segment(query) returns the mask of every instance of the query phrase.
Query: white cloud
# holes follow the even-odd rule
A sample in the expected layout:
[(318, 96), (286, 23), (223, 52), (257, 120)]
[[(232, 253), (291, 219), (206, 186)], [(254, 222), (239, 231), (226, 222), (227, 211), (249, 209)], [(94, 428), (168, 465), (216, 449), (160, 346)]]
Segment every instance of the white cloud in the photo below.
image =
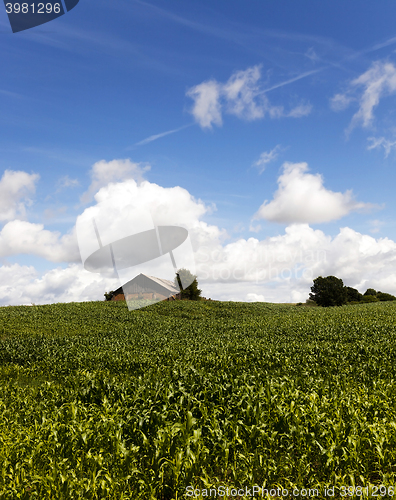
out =
[[(212, 128), (212, 124), (222, 126), (222, 111), (249, 121), (264, 118), (267, 114), (272, 118), (279, 118), (283, 116), (296, 117), (305, 116), (311, 112), (312, 106), (308, 104), (301, 104), (292, 109), (289, 113), (285, 113), (283, 106), (275, 106), (270, 103), (266, 95), (270, 89), (263, 90), (260, 85), (261, 73), (261, 67), (256, 65), (243, 71), (236, 71), (225, 84), (220, 83), (213, 79), (202, 83), (188, 90), (187, 95), (193, 99), (194, 103), (191, 113), (202, 128)], [(293, 79), (272, 88), (287, 84), (297, 79)]]
[(246, 302), (265, 302), (265, 298), (264, 295), (253, 293), (247, 293), (246, 298)]
[[(340, 277), (346, 285), (356, 287), (363, 293), (369, 287), (396, 294), (396, 243), (386, 238), (377, 239), (343, 227), (333, 239), (320, 230), (314, 230), (306, 224), (296, 224), (286, 227), (284, 233), (261, 240), (256, 238), (242, 239), (227, 244), (222, 239), (222, 232), (216, 227), (195, 220), (190, 234), (198, 244), (195, 252), (198, 280), (204, 296), (222, 300), (285, 302), (306, 301), (313, 279), (320, 275), (324, 276), (333, 275)], [(71, 264), (65, 269), (53, 269), (40, 277), (33, 267), (15, 265), (0, 267), (0, 304), (18, 304), (102, 300), (104, 292), (117, 288), (120, 283), (116, 280), (85, 271), (80, 264)], [(130, 278), (135, 275), (133, 269)]]
[(54, 232), (44, 229), (43, 224), (37, 224), (19, 220), (15, 220), (7, 223), (2, 229), (0, 233), (0, 258), (21, 254), (38, 256), (53, 262), (77, 262), (80, 260), (76, 237), (74, 231), (69, 234), (61, 236), (59, 232)]
[[(377, 239), (345, 227), (333, 238), (318, 230), (314, 230), (306, 224), (296, 224), (287, 227), (283, 234), (261, 240), (255, 238), (243, 239), (227, 244), (222, 244), (218, 228), (203, 226), (195, 229), (204, 242), (196, 253), (198, 281), (205, 297), (223, 300), (282, 302), (294, 302), (305, 301), (308, 296), (314, 277), (333, 275), (340, 277), (347, 286), (352, 286), (363, 292), (369, 287), (396, 294), (396, 243), (386, 238)], [(104, 292), (117, 288), (120, 283), (115, 279), (107, 278), (84, 270), (81, 264), (71, 264), (65, 269), (53, 269), (40, 277), (33, 267), (14, 265), (0, 267), (0, 305), (102, 300)]]
[(376, 220), (371, 220), (370, 219), (369, 224), (371, 227), (370, 232), (374, 234), (380, 232), (381, 228), (385, 223), (385, 222), (375, 219)]
[(285, 228), (284, 234), (260, 240), (255, 238), (243, 239), (224, 245), (202, 246), (197, 254), (197, 264), (198, 280), (205, 296), (225, 300), (251, 300), (252, 297), (261, 295), (267, 302), (294, 302), (305, 301), (312, 285), (313, 279), (319, 276), (335, 275), (341, 278), (347, 286), (357, 287), (362, 293), (369, 287), (396, 294), (396, 243), (386, 238), (377, 239), (357, 232), (350, 228), (342, 228), (333, 239), (320, 230), (314, 230), (306, 224), (295, 224)]
[(142, 233), (153, 230), (155, 226), (180, 226), (187, 229), (189, 238), (178, 243), (172, 243), (173, 256), (178, 268), (186, 267), (194, 273), (195, 265), (192, 245), (198, 246), (214, 237), (218, 238), (221, 232), (215, 226), (209, 226), (199, 219), (214, 208), (192, 197), (188, 191), (180, 187), (165, 188), (146, 181), (139, 184), (132, 179), (119, 183), (112, 183), (100, 189), (95, 196), (96, 204), (86, 209), (77, 221), (77, 235), (82, 261), (90, 269), (110, 275), (114, 274), (113, 264), (110, 255), (91, 265), (89, 259), (101, 247), (117, 241), (114, 262), (135, 262), (134, 268), (116, 265), (122, 284), (140, 273), (172, 279), (174, 275), (174, 269), (169, 251), (158, 245), (157, 240), (139, 240), (139, 244), (126, 252), (127, 245), (131, 245), (131, 240), (125, 240), (126, 237), (142, 238)]
[(319, 61), (320, 61), (320, 59), (318, 55), (316, 53), (313, 47), (310, 47), (306, 52), (304, 55), (311, 60), (311, 62), (315, 63)]
[[(331, 102), (333, 109), (337, 110), (346, 108), (354, 98), (354, 94), (357, 93), (357, 99), (359, 103), (359, 108), (352, 118), (352, 120), (347, 130), (349, 132), (360, 123), (364, 127), (370, 127), (374, 118), (374, 109), (383, 97), (396, 93), (396, 68), (392, 62), (376, 61), (372, 65), (366, 72), (350, 82), (349, 88), (345, 94), (338, 94), (334, 96)], [(359, 96), (358, 88), (364, 87)]]
[(59, 179), (58, 184), (58, 192), (63, 189), (66, 188), (71, 188), (79, 186), (80, 184), (78, 180), (79, 179), (72, 179), (67, 175)]
[(258, 82), (261, 76), (259, 67), (255, 66), (244, 71), (238, 71), (232, 75), (226, 84), (222, 86), (222, 91), (227, 103), (227, 111), (231, 114), (233, 114), (240, 118), (251, 120), (259, 119), (263, 117), (268, 106), (267, 98), (263, 95), (257, 98), (260, 92)]
[(122, 181), (128, 179), (133, 179), (139, 182), (143, 181), (145, 172), (149, 171), (151, 167), (148, 165), (143, 165), (140, 163), (135, 163), (128, 159), (118, 159), (107, 162), (103, 160), (95, 163), (91, 169), (90, 173), (91, 179), (91, 184), (87, 192), (82, 195), (81, 200), (84, 204), (85, 203), (91, 200), (93, 196), (101, 187), (106, 186), (110, 183)]
[(312, 110), (312, 105), (310, 104), (300, 104), (291, 110), (287, 116), (295, 118), (298, 118), (306, 116), (310, 114)]
[(35, 192), (35, 184), (39, 178), (39, 174), (31, 174), (21, 171), (6, 170), (0, 180), (0, 220), (2, 221), (11, 220), (17, 217), (23, 218), (26, 213), (26, 206), (31, 203), (29, 196)]
[(74, 264), (64, 269), (60, 268), (54, 269), (40, 276), (32, 266), (21, 266), (17, 264), (0, 267), (0, 305), (39, 304), (79, 301), (104, 300), (104, 293), (118, 288), (118, 281), (102, 277), (85, 271), (81, 264)]
[(221, 85), (213, 80), (204, 82), (192, 88), (187, 92), (187, 96), (191, 97), (194, 101), (194, 105), (192, 111), (191, 111), (196, 121), (204, 128), (211, 128), (213, 124), (220, 126), (222, 125), (221, 107), (220, 100), (220, 93)]
[(352, 211), (365, 208), (372, 208), (372, 205), (354, 201), (351, 189), (343, 193), (330, 191), (323, 186), (323, 180), (321, 174), (308, 174), (308, 163), (290, 163), (286, 162), (283, 166), (283, 173), (278, 179), (278, 189), (275, 193), (272, 202), (265, 201), (259, 209), (255, 217), (281, 223), (315, 223), (326, 222), (339, 219)]
[[(204, 296), (222, 300), (237, 300), (279, 302), (298, 302), (307, 299), (313, 279), (319, 276), (335, 275), (343, 279), (346, 285), (356, 287), (362, 292), (369, 287), (396, 294), (396, 243), (386, 238), (374, 238), (343, 227), (333, 239), (320, 230), (314, 230), (306, 223), (288, 225), (282, 234), (264, 239), (251, 238), (228, 242), (226, 232), (201, 220), (212, 209), (180, 187), (165, 188), (150, 182), (129, 179), (122, 182), (112, 182), (100, 188), (95, 197), (96, 204), (85, 210), (82, 219), (91, 223), (94, 216), (104, 245), (113, 238), (113, 230), (131, 234), (144, 229), (146, 209), (152, 214), (151, 224), (164, 225), (171, 223), (187, 227), (192, 242), (198, 280)], [(42, 225), (16, 220), (6, 224), (0, 234), (0, 256), (5, 257), (22, 253), (39, 256), (54, 262), (69, 262), (68, 267), (53, 269), (41, 276), (32, 266), (13, 265), (0, 267), (0, 304), (19, 304), (103, 300), (103, 293), (121, 285), (118, 279), (85, 271), (82, 265), (73, 262), (79, 260), (74, 232), (64, 236), (44, 229)], [(346, 211), (368, 205), (352, 201), (351, 193), (335, 193), (324, 189), (321, 176), (307, 173), (307, 164), (286, 164), (279, 180), (279, 188), (275, 196), (277, 216), (293, 219), (290, 215), (293, 211), (283, 205), (288, 194), (299, 219), (316, 219), (312, 214), (319, 213), (322, 219), (329, 220)], [(157, 276), (172, 279), (173, 268), (168, 254), (158, 258)], [(127, 223), (133, 206), (142, 211), (142, 219), (132, 228)], [(120, 275), (122, 284), (144, 270), (132, 268)], [(92, 224), (86, 234), (94, 250), (99, 247)], [(303, 201), (309, 205), (308, 213), (303, 211), (297, 202), (302, 200), (296, 195), (301, 191), (306, 194)], [(178, 263), (182, 263), (185, 255), (176, 249), (174, 253)], [(317, 201), (316, 206), (309, 203), (310, 195)], [(373, 220), (373, 228), (380, 224)]]
[(367, 140), (372, 143), (368, 145), (367, 149), (370, 150), (379, 148), (383, 147), (385, 151), (385, 158), (387, 158), (391, 152), (392, 150), (396, 148), (396, 141), (392, 141), (387, 139), (384, 137), (377, 138), (373, 137), (371, 137)]
[(250, 223), (249, 227), (249, 231), (252, 232), (257, 233), (261, 231), (261, 225), (257, 223), (257, 221), (256, 220), (252, 220)]
[(350, 96), (348, 96), (344, 94), (336, 94), (330, 101), (331, 108), (335, 111), (340, 111), (346, 109), (349, 105), (354, 99)]
[(259, 171), (260, 175), (263, 172), (268, 164), (276, 159), (281, 148), (281, 147), (278, 143), (278, 145), (274, 147), (271, 151), (261, 153), (259, 160), (254, 163), (253, 166), (257, 167)]

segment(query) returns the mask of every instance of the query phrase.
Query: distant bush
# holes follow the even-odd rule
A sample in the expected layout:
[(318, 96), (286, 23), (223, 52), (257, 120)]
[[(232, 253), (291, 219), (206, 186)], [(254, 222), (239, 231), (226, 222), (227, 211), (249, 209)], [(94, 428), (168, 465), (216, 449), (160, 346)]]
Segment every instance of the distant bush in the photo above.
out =
[(362, 299), (362, 300), (363, 303), (367, 303), (376, 302), (380, 300), (375, 296), (370, 294), (368, 295), (364, 295)]
[(376, 297), (381, 301), (391, 301), (396, 300), (396, 297), (390, 294), (381, 292), (377, 292), (377, 293)]
[(377, 291), (371, 288), (369, 288), (369, 290), (368, 288), (364, 294), (364, 296), (375, 296), (377, 295)]
[(314, 300), (310, 299), (307, 299), (305, 303), (306, 306), (317, 306), (317, 304)]

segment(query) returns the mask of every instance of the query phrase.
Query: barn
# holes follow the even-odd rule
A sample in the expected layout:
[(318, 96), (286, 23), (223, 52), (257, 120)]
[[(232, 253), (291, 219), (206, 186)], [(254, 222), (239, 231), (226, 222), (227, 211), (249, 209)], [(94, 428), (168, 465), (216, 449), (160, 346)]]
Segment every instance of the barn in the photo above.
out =
[(174, 283), (169, 280), (158, 278), (141, 273), (133, 279), (126, 283), (124, 285), (113, 292), (112, 300), (117, 301), (140, 299), (158, 300), (162, 300), (174, 298), (180, 298), (179, 289), (175, 287)]

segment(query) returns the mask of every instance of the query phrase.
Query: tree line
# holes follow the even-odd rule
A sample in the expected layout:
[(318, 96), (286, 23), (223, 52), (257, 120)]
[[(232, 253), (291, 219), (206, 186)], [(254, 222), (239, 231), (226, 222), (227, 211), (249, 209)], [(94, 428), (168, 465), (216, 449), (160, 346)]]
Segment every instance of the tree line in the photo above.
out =
[(311, 288), (308, 301), (313, 301), (319, 306), (325, 307), (338, 306), (349, 304), (367, 303), (381, 301), (391, 301), (396, 300), (396, 297), (388, 293), (378, 291), (369, 287), (363, 295), (355, 288), (344, 286), (342, 279), (332, 276), (323, 277), (321, 276), (313, 280), (313, 285)]

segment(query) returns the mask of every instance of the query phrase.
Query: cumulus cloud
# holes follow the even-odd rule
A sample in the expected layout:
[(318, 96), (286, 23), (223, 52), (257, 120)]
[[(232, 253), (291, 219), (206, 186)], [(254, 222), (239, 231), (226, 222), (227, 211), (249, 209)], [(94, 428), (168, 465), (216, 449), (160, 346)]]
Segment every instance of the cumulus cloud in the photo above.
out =
[(0, 220), (2, 221), (11, 220), (17, 217), (24, 218), (26, 214), (26, 206), (31, 203), (29, 196), (35, 192), (35, 184), (39, 178), (39, 174), (31, 174), (21, 171), (6, 170), (0, 180)]
[(330, 191), (324, 187), (322, 175), (318, 174), (308, 174), (308, 163), (290, 163), (286, 162), (283, 166), (283, 173), (278, 179), (278, 188), (271, 202), (265, 200), (254, 217), (281, 223), (320, 223), (338, 219), (355, 210), (373, 208), (371, 204), (354, 201), (351, 189), (343, 193)]
[(144, 174), (152, 168), (148, 165), (133, 162), (129, 159), (118, 159), (107, 162), (103, 160), (95, 163), (90, 170), (91, 184), (88, 190), (81, 196), (81, 201), (85, 203), (91, 200), (94, 194), (98, 192), (101, 187), (106, 186), (110, 183), (124, 181), (122, 180), (133, 179), (139, 183), (144, 180)]
[[(204, 296), (222, 300), (285, 302), (297, 302), (306, 300), (313, 279), (319, 276), (335, 275), (343, 279), (345, 284), (357, 288), (362, 292), (369, 287), (396, 294), (396, 242), (386, 238), (377, 238), (359, 233), (350, 228), (342, 228), (334, 238), (319, 230), (314, 230), (306, 223), (293, 223), (288, 225), (282, 234), (262, 239), (255, 237), (230, 242), (225, 231), (204, 221), (203, 217), (213, 209), (181, 187), (166, 188), (143, 180), (128, 179), (121, 182), (110, 182), (95, 194), (95, 204), (83, 211), (82, 218), (87, 246), (82, 254), (83, 260), (99, 247), (92, 218), (96, 223), (103, 246), (120, 235), (137, 233), (155, 225), (175, 224), (187, 228), (191, 239), (195, 271)], [(0, 301), (1, 305), (96, 300), (103, 300), (104, 292), (116, 288), (141, 272), (147, 272), (144, 267), (132, 267), (115, 276), (87, 272), (79, 261), (74, 231), (64, 236), (46, 230), (42, 225), (16, 220), (7, 223), (0, 233), (0, 256), (5, 257), (22, 253), (39, 256), (54, 262), (68, 262), (67, 268), (56, 268), (41, 275), (32, 267), (15, 264), (0, 266)], [(351, 193), (335, 193), (324, 189), (322, 176), (307, 173), (307, 165), (286, 163), (274, 199), (277, 217), (292, 218), (293, 209), (299, 215), (297, 222), (305, 219), (318, 220), (312, 214), (319, 213), (322, 220), (329, 220), (349, 210), (368, 206), (353, 201)], [(168, 253), (156, 259), (156, 271), (146, 273), (172, 280), (175, 271)], [(184, 267), (188, 254), (179, 248), (174, 250), (174, 256), (179, 267)], [(318, 202), (306, 212), (301, 211), (297, 201), (307, 202), (311, 195)], [(294, 209), (284, 208), (287, 197)], [(294, 193), (306, 193), (301, 199)], [(131, 214), (136, 224), (130, 226)], [(380, 226), (376, 221), (373, 227)]]
[(374, 108), (377, 107), (381, 99), (386, 96), (393, 95), (396, 91), (396, 68), (392, 62), (376, 61), (372, 65), (368, 70), (357, 78), (351, 81), (346, 93), (335, 95), (331, 101), (332, 109), (337, 110), (346, 108), (353, 100), (357, 100), (359, 104), (359, 110), (353, 115), (352, 120), (347, 130), (349, 132), (360, 123), (364, 127), (370, 127), (374, 118)]
[(53, 269), (40, 276), (33, 266), (22, 266), (18, 264), (0, 267), (0, 305), (43, 304), (62, 302), (104, 300), (104, 292), (115, 289), (119, 286), (117, 280), (103, 277), (85, 271), (81, 264), (73, 264), (64, 269), (60, 268)]
[[(195, 252), (198, 280), (204, 296), (222, 300), (283, 302), (298, 302), (307, 300), (313, 279), (319, 276), (335, 275), (343, 279), (345, 285), (357, 288), (362, 293), (369, 287), (396, 295), (396, 243), (388, 238), (376, 238), (362, 234), (347, 227), (342, 228), (334, 238), (305, 224), (294, 224), (285, 228), (284, 233), (261, 240), (256, 238), (242, 239), (227, 244), (222, 241), (217, 227), (200, 226), (195, 230), (202, 238), (203, 243)], [(104, 292), (119, 287), (117, 279), (85, 271), (81, 264), (70, 264), (66, 269), (56, 268), (40, 276), (32, 267), (15, 265), (0, 267), (0, 305), (95, 300), (102, 300)]]
[(222, 126), (222, 112), (234, 115), (242, 119), (250, 121), (264, 118), (267, 114), (272, 118), (279, 118), (283, 116), (287, 116), (296, 118), (308, 115), (313, 107), (307, 103), (298, 105), (289, 112), (285, 112), (283, 106), (272, 105), (266, 95), (267, 90), (263, 90), (261, 86), (261, 67), (256, 65), (245, 70), (237, 71), (232, 75), (226, 83), (221, 83), (213, 79), (202, 83), (188, 90), (186, 95), (193, 99), (194, 103), (191, 111), (197, 123), (203, 128), (210, 128), (214, 125)]
[[(77, 235), (82, 261), (87, 269), (109, 276), (117, 273), (120, 279), (120, 285), (128, 281), (140, 273), (174, 279), (174, 262), (178, 269), (185, 267), (195, 274), (195, 265), (193, 248), (220, 235), (221, 231), (214, 226), (210, 226), (200, 220), (203, 215), (213, 210), (213, 206), (206, 206), (201, 200), (197, 200), (186, 190), (180, 187), (165, 188), (145, 180), (139, 184), (135, 180), (131, 179), (120, 183), (112, 183), (100, 189), (95, 196), (96, 204), (86, 209), (77, 220)], [(186, 229), (185, 237), (179, 239), (176, 234), (171, 237), (172, 242), (159, 244), (154, 231), (160, 231), (162, 226), (175, 226)], [(103, 256), (99, 259), (92, 256), (102, 248), (112, 244), (113, 254), (102, 252)], [(143, 238), (142, 234), (146, 234), (148, 239)], [(190, 283), (182, 284), (187, 287)]]
[(386, 238), (376, 239), (347, 227), (341, 228), (338, 234), (333, 238), (321, 231), (312, 229), (308, 224), (294, 224), (285, 228), (284, 234), (262, 240), (255, 238), (243, 239), (224, 245), (217, 245), (201, 247), (196, 255), (198, 278), (205, 295), (222, 300), (250, 300), (261, 295), (267, 302), (297, 302), (307, 300), (314, 277), (333, 275), (340, 277), (346, 285), (357, 288), (362, 292), (370, 287), (391, 293), (396, 293), (396, 242)]
[(276, 159), (281, 148), (281, 147), (278, 143), (278, 145), (274, 147), (271, 151), (261, 153), (259, 160), (258, 160), (252, 165), (258, 168), (260, 174), (264, 171), (267, 165)]
[(0, 257), (3, 258), (21, 254), (39, 256), (51, 262), (77, 262), (80, 260), (76, 237), (74, 231), (68, 234), (61, 236), (60, 232), (54, 232), (44, 229), (43, 224), (37, 224), (19, 220), (7, 222), (0, 232)]

